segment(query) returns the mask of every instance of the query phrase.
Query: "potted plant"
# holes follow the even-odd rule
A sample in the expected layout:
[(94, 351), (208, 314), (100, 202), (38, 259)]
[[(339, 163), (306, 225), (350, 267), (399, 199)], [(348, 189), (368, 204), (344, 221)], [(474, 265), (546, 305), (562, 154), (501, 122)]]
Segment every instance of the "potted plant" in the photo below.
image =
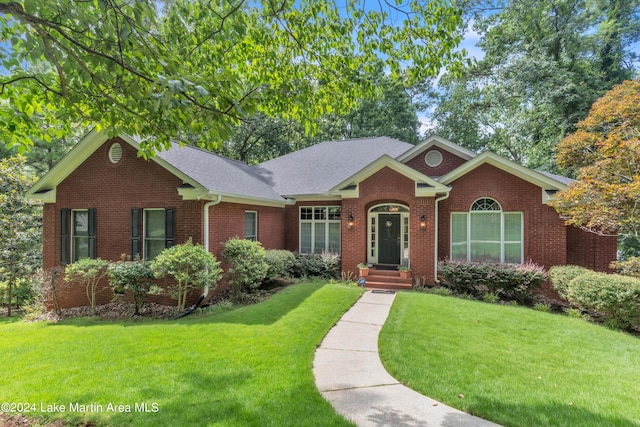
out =
[(400, 278), (405, 279), (407, 279), (411, 277), (411, 271), (409, 267), (405, 265), (399, 267)]
[(369, 273), (369, 268), (367, 264), (361, 263), (357, 266), (359, 270), (359, 277), (367, 277)]

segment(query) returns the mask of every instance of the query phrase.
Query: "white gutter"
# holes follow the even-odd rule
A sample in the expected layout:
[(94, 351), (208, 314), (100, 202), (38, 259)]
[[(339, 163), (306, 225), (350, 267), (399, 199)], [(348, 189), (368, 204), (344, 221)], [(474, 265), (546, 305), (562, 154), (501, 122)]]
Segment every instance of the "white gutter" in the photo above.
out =
[(448, 198), (450, 194), (448, 191), (444, 196), (435, 199), (435, 224), (434, 231), (435, 229), (434, 248), (434, 283), (439, 283), (438, 276), (438, 236), (439, 232), (438, 203)]
[[(209, 253), (209, 208), (220, 203), (222, 197), (219, 193), (216, 197), (216, 200), (205, 203), (204, 208), (204, 236), (203, 241), (205, 250)], [(209, 291), (209, 286), (207, 282), (204, 289), (204, 293), (205, 297), (207, 296)]]

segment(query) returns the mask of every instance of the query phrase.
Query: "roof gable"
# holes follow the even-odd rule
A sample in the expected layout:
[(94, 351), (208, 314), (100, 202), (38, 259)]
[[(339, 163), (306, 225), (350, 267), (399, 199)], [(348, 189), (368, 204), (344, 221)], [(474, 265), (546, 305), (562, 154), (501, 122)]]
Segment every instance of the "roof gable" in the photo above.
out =
[(488, 164), (506, 172), (541, 188), (542, 190), (542, 202), (545, 203), (549, 202), (555, 192), (566, 188), (566, 183), (567, 178), (560, 177), (555, 175), (539, 172), (523, 166), (489, 151), (485, 151), (439, 179), (442, 184), (451, 185), (454, 181), (472, 171), (481, 165)]
[[(173, 142), (169, 150), (160, 152), (150, 159), (182, 180), (184, 185), (176, 190), (185, 199), (213, 199), (219, 196), (234, 200), (249, 201), (260, 203), (274, 203), (280, 205), (286, 204), (286, 200), (276, 194), (268, 183), (248, 165), (212, 153), (188, 146), (181, 147)], [(27, 193), (28, 197), (50, 203), (55, 202), (55, 191), (57, 186), (112, 137), (105, 132), (99, 132), (94, 129), (90, 132), (53, 168), (38, 181)], [(139, 150), (139, 141), (125, 133), (117, 137)]]
[(426, 138), (425, 140), (411, 148), (396, 158), (400, 162), (405, 163), (424, 152), (435, 146), (465, 160), (469, 160), (477, 156), (477, 153), (476, 153), (437, 135), (433, 134)]
[(434, 196), (438, 193), (445, 193), (449, 192), (450, 188), (437, 181), (394, 159), (387, 155), (382, 155), (377, 159), (331, 188), (330, 193), (340, 195), (347, 198), (352, 197), (358, 197), (358, 187), (360, 183), (386, 167), (406, 177), (415, 182), (415, 186), (416, 196)]

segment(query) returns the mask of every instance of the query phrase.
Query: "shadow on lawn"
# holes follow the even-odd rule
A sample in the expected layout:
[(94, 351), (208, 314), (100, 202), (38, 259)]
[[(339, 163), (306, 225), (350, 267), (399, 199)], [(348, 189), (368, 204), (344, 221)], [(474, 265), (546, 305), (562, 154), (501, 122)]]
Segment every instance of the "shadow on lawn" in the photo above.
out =
[[(604, 415), (578, 405), (570, 405), (570, 398), (565, 402), (551, 402), (543, 404), (521, 405), (493, 400), (489, 398), (479, 396), (475, 399), (479, 404), (466, 408), (468, 412), (478, 416), (506, 426), (520, 427), (537, 426), (603, 426), (638, 427), (637, 421), (627, 418)], [(457, 426), (461, 425), (452, 414), (452, 419), (447, 419), (444, 426)], [(483, 414), (477, 413), (476, 408), (483, 408)]]
[(57, 323), (52, 323), (51, 326), (70, 326), (85, 327), (115, 324), (125, 327), (130, 327), (156, 325), (174, 325), (195, 326), (200, 324), (221, 323), (227, 323), (249, 325), (269, 325), (278, 321), (300, 306), (306, 300), (325, 285), (325, 282), (314, 282), (310, 283), (304, 283), (288, 286), (268, 299), (259, 303), (232, 309), (228, 311), (217, 312), (214, 305), (211, 313), (207, 314), (206, 310), (177, 320), (153, 319), (111, 321), (98, 318), (84, 318), (66, 319)]

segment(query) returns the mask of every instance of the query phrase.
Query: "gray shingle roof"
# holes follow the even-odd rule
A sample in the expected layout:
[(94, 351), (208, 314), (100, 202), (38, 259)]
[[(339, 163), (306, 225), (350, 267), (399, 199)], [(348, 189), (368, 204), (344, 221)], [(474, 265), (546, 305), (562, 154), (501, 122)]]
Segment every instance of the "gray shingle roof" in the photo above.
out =
[(157, 156), (214, 193), (219, 192), (233, 195), (284, 202), (283, 198), (278, 195), (254, 168), (243, 163), (226, 158), (204, 150), (189, 146), (181, 147), (173, 142), (170, 150), (159, 152)]
[(394, 159), (413, 147), (413, 145), (394, 139), (386, 137), (376, 137), (324, 142), (262, 163), (253, 167), (271, 184), (277, 194), (285, 195), (323, 194), (385, 154)]
[(575, 182), (575, 180), (570, 178), (558, 175), (548, 172), (537, 170), (536, 169), (537, 172), (542, 174), (561, 183), (565, 185), (567, 185), (573, 182)]

